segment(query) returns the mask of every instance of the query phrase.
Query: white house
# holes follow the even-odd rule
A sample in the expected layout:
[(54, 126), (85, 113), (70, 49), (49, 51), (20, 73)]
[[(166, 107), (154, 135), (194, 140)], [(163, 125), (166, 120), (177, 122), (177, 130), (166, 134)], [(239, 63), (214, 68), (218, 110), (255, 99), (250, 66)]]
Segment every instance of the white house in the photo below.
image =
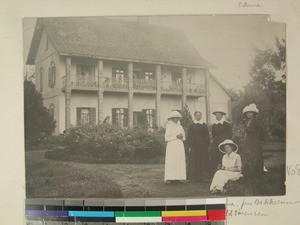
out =
[(186, 103), (192, 113), (197, 110), (201, 111), (205, 120), (210, 123), (211, 110), (222, 107), (231, 117), (231, 102), (232, 98), (227, 90), (208, 70), (214, 66), (202, 58), (186, 37), (183, 32), (172, 28), (161, 27), (143, 23), (98, 17), (86, 17), (84, 18), (38, 18), (36, 25), (27, 60), (27, 65), (35, 65), (35, 83), (38, 91), (42, 93), (45, 105), (49, 110), (57, 123), (55, 134), (60, 134), (67, 128), (71, 126), (102, 122), (105, 118), (110, 117), (112, 122), (131, 127), (145, 120), (152, 126), (161, 126), (166, 120), (167, 116), (171, 110), (180, 110)]

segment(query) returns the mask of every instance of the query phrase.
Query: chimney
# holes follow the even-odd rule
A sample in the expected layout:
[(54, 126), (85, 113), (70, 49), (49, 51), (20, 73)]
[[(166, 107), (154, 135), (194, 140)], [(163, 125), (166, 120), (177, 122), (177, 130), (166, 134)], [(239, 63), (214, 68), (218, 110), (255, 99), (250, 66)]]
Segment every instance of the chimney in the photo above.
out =
[(137, 22), (142, 25), (149, 25), (149, 17), (147, 16), (138, 16), (137, 18)]

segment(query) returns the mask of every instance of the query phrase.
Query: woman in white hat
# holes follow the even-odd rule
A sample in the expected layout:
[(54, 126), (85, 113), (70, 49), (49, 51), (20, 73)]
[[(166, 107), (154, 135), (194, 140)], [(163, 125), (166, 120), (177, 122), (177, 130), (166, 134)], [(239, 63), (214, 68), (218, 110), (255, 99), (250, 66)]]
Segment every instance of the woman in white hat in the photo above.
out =
[(222, 165), (216, 173), (214, 175), (210, 188), (211, 193), (224, 192), (224, 187), (226, 183), (230, 180), (237, 180), (244, 175), (241, 174), (242, 167), (241, 158), (238, 153), (237, 155), (238, 147), (233, 141), (228, 139), (221, 143), (218, 147), (220, 151), (220, 152), (225, 153), (222, 160)]
[(181, 114), (177, 111), (172, 111), (168, 117), (168, 122), (166, 126), (165, 141), (167, 141), (166, 151), (165, 164), (165, 174), (164, 179), (167, 183), (167, 181), (175, 181), (186, 180), (186, 163), (185, 152), (183, 142), (185, 139), (185, 133), (183, 128), (180, 123)]
[(243, 109), (243, 115), (245, 118), (245, 133), (243, 147), (242, 155), (243, 161), (243, 173), (246, 180), (251, 180), (259, 178), (263, 175), (263, 157), (261, 141), (264, 139), (265, 135), (264, 127), (260, 121), (256, 117), (258, 113), (258, 110), (255, 104), (250, 104)]
[(232, 139), (232, 128), (230, 124), (226, 121), (225, 120), (226, 113), (221, 109), (217, 109), (219, 110), (215, 110), (212, 114), (215, 115), (215, 121), (213, 122), (212, 129), (212, 134), (213, 142), (211, 148), (211, 171), (214, 175), (218, 167), (222, 162), (222, 160), (223, 154), (219, 151), (218, 147), (220, 143), (227, 139)]

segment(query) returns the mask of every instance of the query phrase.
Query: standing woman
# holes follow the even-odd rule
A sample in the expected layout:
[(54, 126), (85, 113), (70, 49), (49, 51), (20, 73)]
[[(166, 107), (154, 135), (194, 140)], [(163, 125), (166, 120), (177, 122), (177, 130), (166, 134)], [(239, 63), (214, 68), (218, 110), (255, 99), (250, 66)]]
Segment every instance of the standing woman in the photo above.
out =
[(261, 122), (256, 118), (258, 110), (255, 104), (250, 104), (243, 109), (243, 114), (245, 118), (245, 133), (243, 146), (243, 150), (242, 159), (244, 167), (243, 172), (245, 179), (252, 180), (256, 178), (260, 178), (263, 174), (263, 155), (261, 141), (265, 138), (265, 133), (264, 128)]
[(207, 125), (202, 121), (202, 114), (200, 111), (196, 111), (194, 114), (195, 121), (188, 127), (187, 140), (187, 146), (189, 150), (188, 163), (187, 174), (189, 180), (200, 181), (204, 181), (208, 176), (208, 161), (209, 157), (208, 152), (208, 147), (210, 143), (209, 137), (209, 133)]
[(218, 147), (220, 143), (227, 139), (232, 139), (232, 129), (231, 125), (227, 122), (226, 122), (224, 116), (225, 118), (226, 113), (222, 110), (217, 110), (212, 113), (213, 114), (214, 114), (216, 119), (215, 120), (212, 126), (212, 134), (213, 142), (211, 148), (211, 173), (215, 173), (219, 165), (221, 165), (222, 161), (223, 154), (220, 152)]
[(168, 122), (166, 126), (165, 140), (167, 141), (166, 151), (165, 164), (165, 174), (164, 181), (175, 181), (186, 180), (186, 163), (185, 152), (183, 142), (185, 139), (185, 133), (183, 128), (180, 123), (181, 114), (177, 111), (172, 111), (168, 117)]

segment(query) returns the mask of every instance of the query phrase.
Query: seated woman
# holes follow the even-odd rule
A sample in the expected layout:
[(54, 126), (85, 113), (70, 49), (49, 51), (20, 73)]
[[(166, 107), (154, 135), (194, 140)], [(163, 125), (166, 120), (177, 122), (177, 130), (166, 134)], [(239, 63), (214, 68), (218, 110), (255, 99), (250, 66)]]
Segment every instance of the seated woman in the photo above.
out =
[(211, 193), (224, 192), (224, 186), (228, 181), (229, 180), (237, 180), (244, 175), (241, 174), (242, 165), (241, 164), (241, 157), (236, 153), (238, 150), (238, 146), (231, 140), (228, 139), (221, 143), (220, 143), (218, 147), (221, 152), (225, 154), (222, 159), (222, 166), (215, 174), (212, 181), (210, 188)]

